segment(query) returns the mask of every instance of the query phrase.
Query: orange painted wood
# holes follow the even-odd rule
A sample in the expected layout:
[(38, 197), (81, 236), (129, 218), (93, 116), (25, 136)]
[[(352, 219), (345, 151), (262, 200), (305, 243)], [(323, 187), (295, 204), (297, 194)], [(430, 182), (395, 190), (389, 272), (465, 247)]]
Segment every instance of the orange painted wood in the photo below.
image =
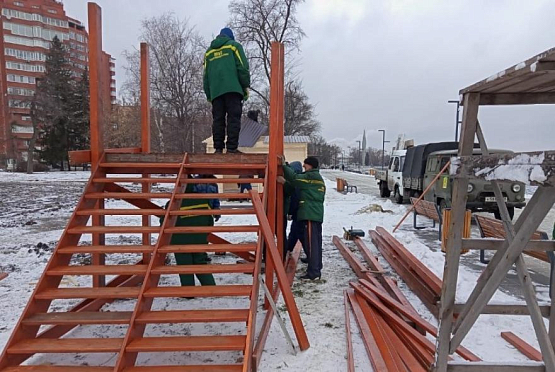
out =
[(255, 209), (260, 228), (266, 244), (267, 254), (269, 253), (270, 260), (266, 259), (266, 265), (271, 261), (273, 262), (279, 286), (281, 290), (290, 318), (294, 330), (301, 350), (305, 350), (309, 348), (310, 344), (291, 289), (288, 283), (287, 274), (283, 265), (282, 257), (278, 251), (275, 240), (258, 193), (251, 190), (253, 205)]
[[(160, 209), (163, 213), (164, 209), (162, 207), (148, 200), (140, 199), (122, 199), (130, 204), (138, 208), (145, 209)], [(131, 194), (131, 191), (119, 185), (112, 183), (104, 185), (104, 191), (117, 192), (122, 192), (126, 193)], [(85, 207), (81, 209), (86, 209)]]
[(170, 183), (172, 184), (176, 182), (176, 178), (166, 178), (158, 177), (160, 178), (152, 177), (113, 177), (109, 178), (103, 177), (105, 178), (95, 178), (92, 182), (99, 183)]
[(60, 248), (57, 252), (58, 254), (99, 253), (109, 254), (120, 253), (135, 253), (139, 254), (146, 253), (151, 253), (153, 250), (153, 246), (143, 245), (138, 246), (132, 245), (118, 245), (90, 246), (84, 245), (82, 246), (71, 246)]
[(390, 323), (391, 328), (395, 331), (399, 338), (403, 340), (406, 346), (411, 352), (419, 361), (423, 366), (431, 366), (434, 361), (434, 353), (417, 342), (415, 342), (411, 335), (407, 334), (406, 330), (399, 327), (394, 323)]
[(119, 352), (123, 339), (119, 338), (101, 338), (97, 339), (87, 338), (65, 338), (63, 339), (41, 339), (23, 340), (14, 345), (7, 350), (8, 354), (44, 353), (108, 353)]
[(252, 286), (248, 285), (219, 285), (217, 286), (185, 287), (159, 287), (151, 288), (145, 291), (144, 296), (148, 298), (175, 297), (220, 297), (231, 296), (233, 297), (238, 296), (240, 297), (249, 296), (251, 292)]
[(88, 199), (169, 199), (172, 194), (170, 193), (136, 193), (128, 192), (130, 193), (108, 192), (102, 193), (91, 193), (84, 195)]
[(151, 271), (154, 274), (158, 275), (181, 274), (203, 274), (207, 273), (220, 274), (241, 273), (252, 274), (254, 271), (254, 264), (250, 263), (243, 264), (218, 264), (210, 265), (212, 264), (196, 265), (181, 265), (161, 266), (153, 267)]
[(359, 278), (363, 278), (365, 274), (368, 270), (360, 260), (354, 255), (352, 251), (350, 251), (342, 240), (337, 236), (333, 236), (332, 241), (346, 261), (348, 262), (350, 266), (357, 276)]
[(197, 178), (189, 178), (181, 181), (182, 184), (205, 184), (209, 183), (226, 184), (243, 184), (247, 183), (254, 184), (264, 184), (264, 178), (219, 178), (215, 179)]
[(242, 365), (232, 364), (234, 365), (192, 365), (170, 366), (136, 366), (127, 368), (123, 371), (128, 372), (240, 372), (243, 370)]
[(531, 360), (540, 362), (543, 361), (542, 353), (512, 332), (501, 332), (501, 337), (513, 346), (520, 352)]
[(90, 209), (88, 210), (77, 211), (77, 215), (86, 216), (94, 216), (101, 215), (99, 216), (114, 215), (142, 216), (147, 216), (151, 215), (156, 216), (163, 216), (165, 212), (161, 209)]
[(347, 290), (344, 290), (344, 298), (345, 320), (346, 337), (347, 349), (347, 372), (355, 372), (355, 368), (353, 352), (352, 337), (351, 331), (350, 316), (350, 311), (349, 300)]
[(2, 370), (2, 372), (112, 372), (114, 367), (107, 367), (85, 366), (70, 366), (36, 365), (22, 365), (24, 366), (9, 367)]
[(160, 227), (125, 226), (85, 226), (81, 227), (77, 227), (69, 229), (68, 232), (70, 234), (91, 234), (95, 233), (110, 234), (141, 234), (144, 232), (158, 233), (160, 231)]
[(83, 275), (143, 275), (146, 273), (147, 265), (74, 265), (72, 266), (60, 266), (52, 268), (46, 271), (46, 274), (55, 276), (62, 275), (72, 275), (76, 276)]
[(260, 163), (256, 164), (248, 163), (233, 163), (223, 162), (221, 163), (195, 163), (185, 164), (185, 168), (189, 170), (194, 169), (200, 169), (207, 172), (204, 173), (219, 174), (216, 172), (223, 170), (231, 170), (235, 171), (244, 170), (251, 170), (255, 171), (260, 170), (265, 170), (266, 166), (266, 163)]
[(129, 148), (114, 148), (106, 149), (103, 151), (107, 154), (136, 154), (141, 153), (141, 148), (137, 147), (131, 147)]
[(131, 312), (95, 312), (86, 311), (82, 312), (63, 312), (41, 313), (35, 314), (28, 319), (24, 319), (22, 323), (26, 325), (82, 325), (105, 324), (128, 324), (131, 318)]
[(150, 111), (151, 113), (150, 90), (150, 70), (149, 47), (148, 43), (142, 42), (140, 45), (140, 74), (141, 78), (140, 83), (141, 119), (141, 143), (142, 153), (150, 153), (151, 149), (151, 118)]
[(204, 193), (206, 194), (200, 193), (187, 193), (183, 194), (177, 194), (176, 197), (178, 199), (251, 199), (250, 194), (246, 193)]
[(103, 51), (102, 42), (102, 13), (101, 9), (96, 3), (88, 3), (89, 47), (89, 69), (90, 111), (90, 138), (91, 160), (92, 170), (100, 163), (101, 156), (104, 150), (104, 141), (103, 130), (105, 126), (104, 118), (105, 114), (103, 99), (103, 90), (101, 84), (103, 82), (102, 65), (102, 55)]
[(153, 337), (141, 338), (131, 341), (126, 350), (130, 352), (158, 352), (187, 351), (239, 351), (244, 349), (246, 336), (229, 336), (199, 336), (177, 337)]
[(92, 162), (91, 161), (91, 150), (73, 150), (75, 151), (69, 151), (68, 153), (70, 165), (78, 165), (88, 163)]
[(135, 298), (139, 295), (139, 287), (129, 288), (112, 287), (94, 288), (85, 288), (79, 287), (77, 288), (66, 288), (48, 289), (38, 292), (35, 296), (36, 299), (50, 300), (57, 299), (76, 299), (80, 298), (99, 299), (112, 299)]
[(206, 310), (184, 310), (162, 311), (151, 311), (138, 314), (135, 322), (142, 324), (171, 323), (202, 323), (219, 322), (246, 322), (249, 311), (245, 309), (224, 309), (220, 310), (208, 309)]
[(8, 277), (8, 273), (6, 273), (0, 272), (0, 280), (2, 280)]
[(229, 208), (227, 209), (209, 210), (196, 209), (192, 210), (184, 210), (174, 211), (170, 212), (170, 215), (175, 216), (180, 216), (203, 215), (254, 215), (255, 213), (254, 209), (248, 208)]
[(160, 247), (158, 250), (159, 253), (192, 253), (215, 252), (246, 253), (253, 252), (257, 249), (255, 244), (201, 244), (199, 245), (171, 245)]
[(214, 226), (183, 226), (167, 228), (165, 229), (165, 233), (257, 233), (259, 230), (259, 226), (253, 225), (239, 225), (235, 226), (231, 225), (218, 225)]
[(116, 168), (131, 169), (135, 170), (138, 169), (142, 170), (153, 169), (155, 170), (160, 169), (169, 169), (178, 170), (182, 167), (180, 163), (146, 163), (148, 162), (142, 163), (127, 163), (105, 162), (100, 164), (100, 167), (105, 168)]

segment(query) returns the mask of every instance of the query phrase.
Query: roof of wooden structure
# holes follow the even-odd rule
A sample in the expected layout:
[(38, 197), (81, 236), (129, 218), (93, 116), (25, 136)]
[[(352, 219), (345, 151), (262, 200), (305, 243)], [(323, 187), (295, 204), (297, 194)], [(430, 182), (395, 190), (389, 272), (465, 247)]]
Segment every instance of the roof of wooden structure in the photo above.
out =
[(481, 105), (514, 104), (555, 104), (555, 48), (552, 48), (529, 59), (504, 70), (481, 81), (461, 90), (459, 94), (463, 95), (467, 93), (480, 93), (481, 97), (480, 102)]

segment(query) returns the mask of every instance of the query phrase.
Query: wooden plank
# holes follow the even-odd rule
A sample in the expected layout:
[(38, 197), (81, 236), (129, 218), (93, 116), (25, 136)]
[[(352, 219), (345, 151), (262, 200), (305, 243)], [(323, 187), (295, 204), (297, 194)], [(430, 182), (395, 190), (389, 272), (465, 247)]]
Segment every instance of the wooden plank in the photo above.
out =
[(501, 337), (513, 346), (519, 351), (530, 359), (534, 361), (543, 361), (541, 353), (536, 349), (515, 334), (511, 332), (501, 332)]
[(387, 366), (375, 340), (357, 299), (353, 290), (347, 290), (347, 294), (354, 313), (355, 318), (360, 330), (360, 334), (364, 344), (374, 371), (387, 371)]
[(366, 267), (362, 263), (346, 246), (344, 242), (337, 236), (333, 236), (332, 241), (346, 261), (356, 274), (358, 278), (363, 278), (365, 273), (368, 271)]
[(260, 227), (255, 225), (218, 225), (214, 226), (182, 226), (166, 228), (164, 233), (175, 233), (179, 234), (188, 233), (257, 233)]
[(170, 193), (157, 193), (127, 192), (123, 193), (117, 192), (105, 192), (101, 193), (89, 193), (84, 196), (88, 199), (119, 199), (123, 200), (134, 199), (169, 199), (172, 194)]
[[(117, 162), (111, 162), (109, 157), (122, 156), (122, 154), (106, 154), (106, 162), (100, 164), (101, 168), (114, 169), (121, 168), (126, 169), (141, 170), (145, 171), (149, 169), (153, 170), (170, 169), (177, 171), (180, 169), (181, 165), (179, 161), (174, 163), (172, 162), (146, 162), (142, 163), (138, 162), (123, 163)], [(167, 172), (158, 171), (160, 172), (154, 172), (154, 174), (161, 174)], [(136, 156), (143, 155), (145, 154), (134, 154)]]
[(76, 211), (77, 215), (84, 216), (100, 216), (115, 215), (138, 216), (164, 216), (164, 213), (162, 209), (90, 209), (86, 210)]
[(480, 101), (480, 105), (507, 105), (524, 104), (528, 105), (533, 104), (555, 104), (555, 93), (505, 93), (489, 94), (481, 94)]
[(69, 151), (68, 153), (70, 165), (79, 165), (84, 164), (91, 163), (91, 150), (76, 150), (72, 151)]
[(178, 169), (183, 160), (183, 154), (150, 153), (141, 153), (137, 154), (106, 154), (106, 163), (127, 163), (128, 166), (131, 163), (135, 163), (139, 166), (142, 166), (146, 164), (172, 164), (172, 166), (177, 165)]
[(114, 367), (81, 366), (65, 366), (55, 365), (57, 366), (49, 365), (22, 365), (20, 366), (8, 367), (2, 370), (2, 372), (112, 372)]
[(22, 323), (26, 325), (84, 325), (107, 324), (128, 324), (131, 318), (131, 312), (98, 312), (85, 311), (81, 312), (61, 312), (41, 313), (35, 314), (28, 318), (23, 320)]
[(119, 338), (101, 338), (97, 339), (89, 338), (66, 338), (62, 339), (35, 339), (23, 340), (12, 346), (7, 349), (8, 354), (44, 353), (113, 353), (119, 351), (123, 339)]
[(126, 350), (130, 352), (172, 352), (180, 351), (184, 352), (207, 351), (240, 351), (244, 349), (246, 337), (244, 336), (226, 335), (228, 336), (198, 336), (176, 337), (153, 337), (141, 338), (131, 341)]
[(141, 143), (142, 153), (150, 153), (151, 149), (151, 124), (150, 79), (150, 69), (149, 48), (149, 44), (143, 41), (140, 45), (140, 92), (141, 114)]
[(108, 287), (98, 288), (87, 288), (80, 287), (76, 288), (67, 288), (47, 289), (36, 293), (35, 298), (41, 300), (68, 299), (88, 298), (89, 299), (113, 299), (136, 298), (139, 293), (139, 288), (134, 287), (132, 288)]
[(353, 352), (352, 340), (350, 315), (350, 311), (349, 300), (347, 290), (344, 290), (344, 298), (345, 320), (346, 337), (347, 351), (347, 372), (355, 372), (355, 368)]
[(249, 312), (247, 309), (210, 309), (208, 310), (178, 310), (150, 311), (141, 313), (136, 317), (136, 322), (142, 324), (175, 323), (186, 323), (235, 322), (246, 322)]
[(238, 364), (223, 365), (207, 364), (205, 365), (198, 365), (162, 366), (135, 366), (125, 369), (125, 372), (242, 372), (242, 365)]
[(98, 183), (131, 183), (135, 184), (144, 183), (167, 183), (174, 184), (177, 179), (175, 178), (153, 177), (101, 177), (93, 179), (93, 182)]
[(250, 295), (252, 288), (250, 285), (221, 285), (217, 286), (187, 287), (158, 287), (149, 289), (144, 293), (144, 297), (149, 298), (176, 297), (225, 297), (229, 296), (233, 297), (237, 296), (242, 297)]
[(184, 194), (177, 194), (175, 199), (231, 199), (238, 200), (251, 199), (250, 194), (246, 193), (210, 193), (206, 194), (198, 193), (186, 193)]
[[(514, 315), (529, 315), (529, 310), (527, 306), (523, 304), (487, 304), (484, 308), (480, 314)], [(543, 305), (539, 307), (543, 317), (549, 317), (551, 305)], [(454, 309), (455, 314), (460, 314), (464, 308), (466, 304), (455, 304)]]
[(180, 216), (203, 215), (215, 215), (213, 214), (222, 215), (254, 215), (255, 213), (254, 209), (250, 208), (231, 208), (225, 209), (218, 209), (217, 211), (211, 210), (203, 210), (199, 209), (193, 210), (187, 210), (171, 211), (169, 215), (176, 216)]
[(8, 273), (0, 272), (0, 280), (2, 280), (8, 277)]
[(70, 266), (60, 266), (51, 268), (46, 271), (46, 275), (54, 276), (75, 275), (73, 276), (92, 275), (143, 275), (146, 273), (147, 265), (74, 265)]
[(189, 154), (188, 163), (200, 163), (233, 164), (262, 164), (267, 165), (269, 154), (256, 154), (242, 153), (232, 154), (228, 153), (224, 154), (217, 154), (194, 153)]
[(215, 274), (218, 273), (222, 274), (239, 273), (252, 274), (254, 271), (254, 264), (250, 263), (243, 264), (222, 264), (186, 265), (158, 266), (152, 268), (151, 273), (158, 275), (181, 274), (202, 274), (211, 273)]
[(90, 113), (90, 137), (91, 163), (92, 169), (95, 169), (99, 163), (104, 150), (104, 146), (105, 110), (103, 99), (103, 90), (100, 84), (104, 81), (102, 71), (102, 55), (103, 51), (102, 40), (102, 12), (100, 7), (96, 4), (91, 2), (88, 6), (89, 39), (88, 43), (89, 53), (88, 59), (89, 65), (89, 77), (90, 103), (89, 107)]
[[(473, 250), (490, 250), (495, 251), (499, 250), (504, 249), (505, 239), (500, 239), (489, 238), (485, 239), (462, 239), (462, 249)], [(549, 251), (555, 251), (555, 241), (551, 240), (530, 240), (526, 245), (525, 249), (523, 253), (534, 253)]]
[(192, 253), (215, 252), (245, 253), (253, 252), (256, 251), (256, 244), (200, 244), (198, 245), (173, 245), (163, 246), (158, 249), (158, 253)]
[(160, 227), (153, 227), (131, 226), (84, 226), (80, 227), (70, 228), (68, 231), (69, 234), (93, 234), (97, 233), (106, 234), (141, 234), (145, 232), (156, 233), (160, 232)]
[(204, 184), (208, 183), (227, 184), (247, 184), (245, 183), (254, 184), (264, 184), (264, 178), (221, 178), (213, 179), (207, 178), (209, 179), (203, 178), (192, 178), (190, 179), (186, 179), (180, 182), (186, 184)]
[(138, 253), (136, 254), (151, 253), (153, 250), (153, 246), (143, 245), (136, 246), (132, 245), (109, 245), (98, 246), (84, 245), (82, 246), (70, 246), (61, 248), (56, 252), (59, 254), (75, 254), (98, 253), (108, 254), (123, 253)]

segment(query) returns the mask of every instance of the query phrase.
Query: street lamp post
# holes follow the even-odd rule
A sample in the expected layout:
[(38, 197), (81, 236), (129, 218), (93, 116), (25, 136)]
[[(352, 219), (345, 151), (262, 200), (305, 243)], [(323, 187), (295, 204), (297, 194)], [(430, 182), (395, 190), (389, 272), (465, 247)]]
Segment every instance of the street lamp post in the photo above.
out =
[(458, 118), (460, 118), (460, 102), (457, 100), (449, 100), (448, 103), (451, 104), (456, 104), (456, 116), (455, 120), (456, 124), (455, 137), (455, 142), (458, 142), (458, 136), (459, 128), (459, 124), (462, 124), (462, 121)]
[[(382, 171), (385, 167), (385, 144), (386, 142), (385, 137), (386, 131), (381, 129), (377, 131), (382, 132)], [(388, 140), (387, 142), (389, 142)]]
[(359, 140), (355, 141), (358, 143), (358, 154), (357, 159), (359, 171), (361, 168), (361, 141)]

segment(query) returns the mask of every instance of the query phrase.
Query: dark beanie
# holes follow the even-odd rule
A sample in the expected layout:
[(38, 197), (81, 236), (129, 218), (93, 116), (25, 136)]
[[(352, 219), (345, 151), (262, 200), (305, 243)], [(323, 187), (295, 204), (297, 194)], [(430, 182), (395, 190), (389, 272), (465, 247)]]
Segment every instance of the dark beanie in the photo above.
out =
[(235, 40), (234, 35), (231, 29), (226, 27), (220, 31), (220, 36), (226, 36), (233, 40)]
[(319, 162), (317, 158), (312, 156), (308, 156), (304, 161), (304, 164), (307, 164), (313, 167), (314, 168), (318, 168), (319, 166)]

